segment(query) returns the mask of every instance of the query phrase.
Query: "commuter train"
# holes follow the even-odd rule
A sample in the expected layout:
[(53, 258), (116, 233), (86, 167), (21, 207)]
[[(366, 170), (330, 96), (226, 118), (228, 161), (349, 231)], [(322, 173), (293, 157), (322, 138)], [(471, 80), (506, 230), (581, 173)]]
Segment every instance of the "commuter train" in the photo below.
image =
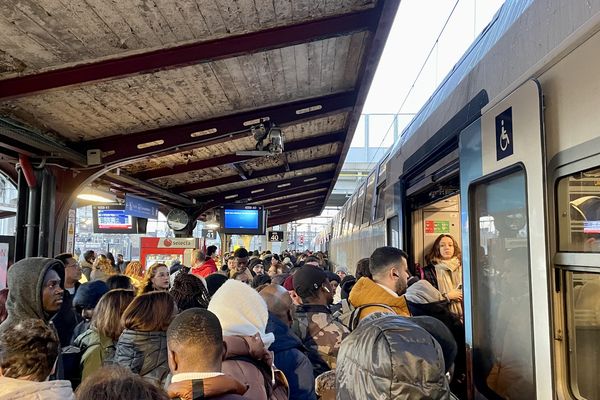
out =
[(581, 1), (565, 0), (507, 1), (401, 135), (399, 139), (339, 212), (319, 244), (326, 247), (333, 265), (345, 265), (352, 271), (358, 261), (383, 244), (407, 249), (413, 264), (425, 264), (424, 256), (440, 233), (449, 233), (461, 243), (469, 388), (472, 398), (600, 399), (600, 255), (600, 141), (600, 0)]

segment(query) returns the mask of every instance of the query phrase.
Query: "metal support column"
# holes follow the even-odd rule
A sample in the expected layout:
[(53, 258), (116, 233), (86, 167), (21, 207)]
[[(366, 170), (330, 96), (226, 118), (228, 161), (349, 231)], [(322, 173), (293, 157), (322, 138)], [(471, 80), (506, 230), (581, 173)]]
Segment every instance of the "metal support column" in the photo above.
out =
[(28, 204), (28, 186), (22, 170), (19, 169), (18, 174), (18, 181), (17, 185), (18, 193), (17, 211), (16, 218), (16, 228), (15, 247), (14, 258), (15, 262), (25, 258), (26, 227)]

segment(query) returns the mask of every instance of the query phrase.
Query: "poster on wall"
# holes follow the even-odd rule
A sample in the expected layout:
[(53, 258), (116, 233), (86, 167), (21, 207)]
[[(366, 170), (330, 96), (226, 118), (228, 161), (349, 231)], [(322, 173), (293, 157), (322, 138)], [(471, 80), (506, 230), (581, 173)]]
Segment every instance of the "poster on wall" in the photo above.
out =
[(0, 243), (0, 289), (6, 288), (7, 271), (8, 267), (9, 243)]
[(442, 234), (450, 234), (450, 221), (430, 220), (425, 220), (425, 234), (435, 234), (437, 235)]

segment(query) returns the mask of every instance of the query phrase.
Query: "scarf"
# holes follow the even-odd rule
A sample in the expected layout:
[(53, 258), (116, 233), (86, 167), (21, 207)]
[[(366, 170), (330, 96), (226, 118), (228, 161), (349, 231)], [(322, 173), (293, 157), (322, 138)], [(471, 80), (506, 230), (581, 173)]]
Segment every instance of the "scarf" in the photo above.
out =
[[(443, 294), (457, 288), (462, 282), (462, 267), (459, 259), (455, 257), (451, 259), (441, 261), (435, 265), (439, 291)], [(450, 311), (462, 318), (463, 312), (462, 307), (462, 303), (458, 301), (452, 301), (450, 304)]]

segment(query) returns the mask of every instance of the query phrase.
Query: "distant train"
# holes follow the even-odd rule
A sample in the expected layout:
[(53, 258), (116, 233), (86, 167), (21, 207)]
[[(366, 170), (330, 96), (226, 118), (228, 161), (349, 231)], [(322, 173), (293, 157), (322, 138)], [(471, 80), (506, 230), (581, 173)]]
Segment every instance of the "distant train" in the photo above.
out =
[(600, 399), (600, 255), (600, 141), (600, 1), (543, 0), (537, 1), (508, 1), (460, 60), (391, 149), (335, 217), (328, 232), (323, 232), (316, 244), (322, 250), (328, 250), (332, 263), (354, 269), (357, 261), (382, 245), (398, 246), (409, 252), (412, 264), (425, 264), (424, 256), (439, 233), (450, 233), (462, 246), (465, 324), (469, 370), (469, 388), (473, 398)]

